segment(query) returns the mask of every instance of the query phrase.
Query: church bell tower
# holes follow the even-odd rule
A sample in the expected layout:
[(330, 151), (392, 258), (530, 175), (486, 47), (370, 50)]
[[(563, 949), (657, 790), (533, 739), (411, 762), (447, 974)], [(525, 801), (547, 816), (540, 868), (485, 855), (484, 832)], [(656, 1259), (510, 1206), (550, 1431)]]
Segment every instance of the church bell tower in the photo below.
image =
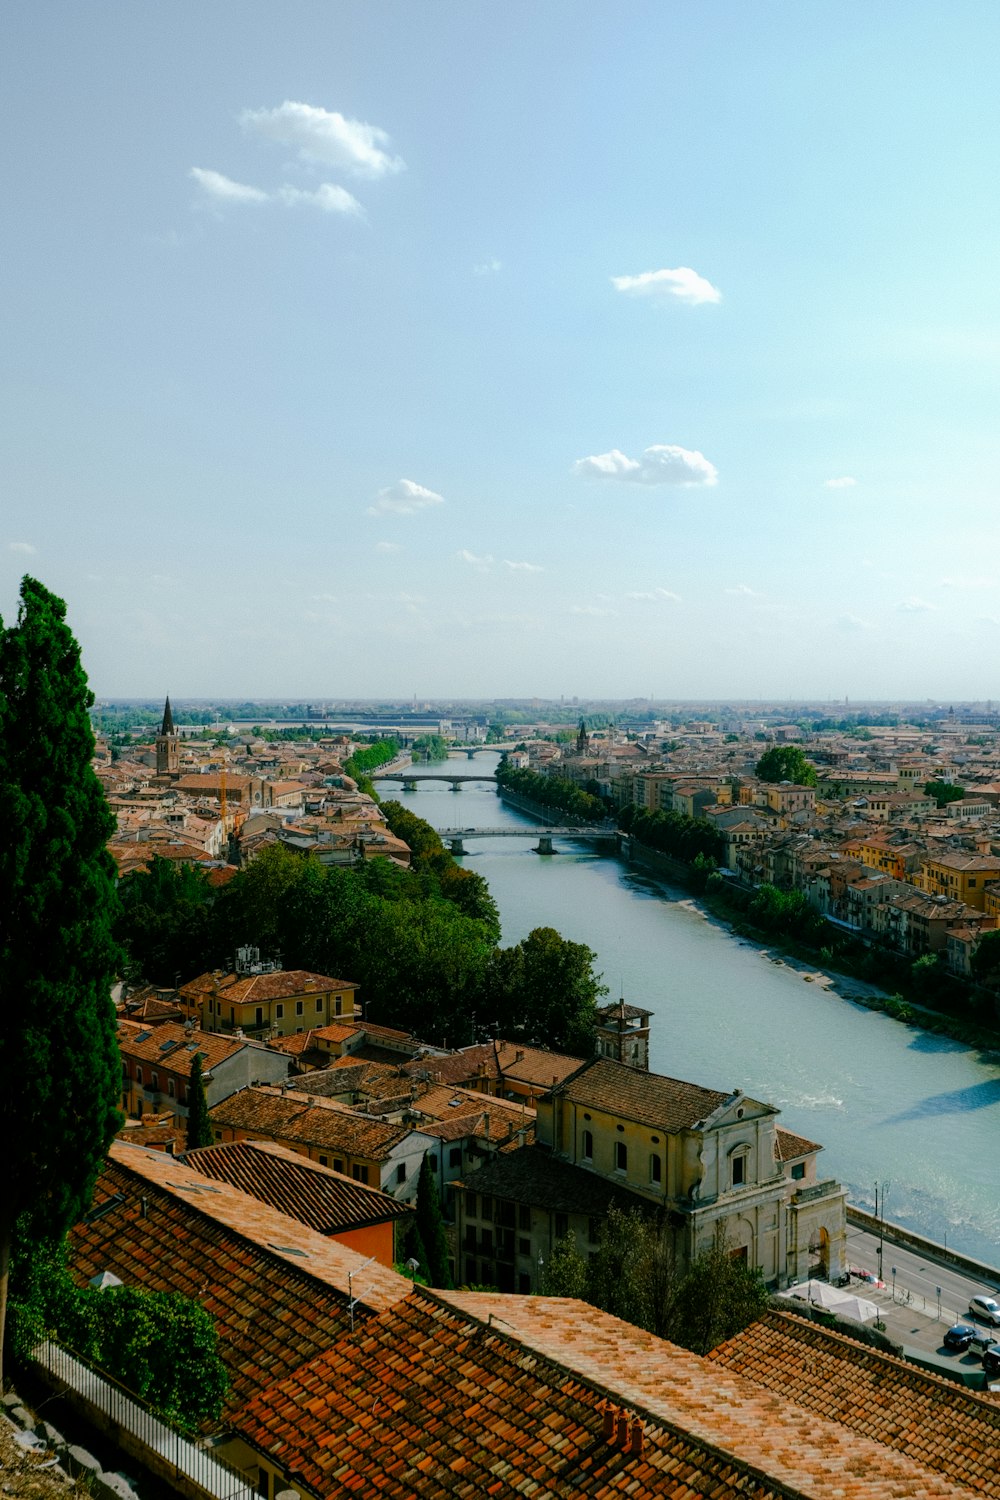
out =
[(172, 717), (169, 695), (166, 699), (161, 727), (155, 741), (156, 763), (156, 775), (161, 776), (179, 776), (179, 737), (175, 729)]

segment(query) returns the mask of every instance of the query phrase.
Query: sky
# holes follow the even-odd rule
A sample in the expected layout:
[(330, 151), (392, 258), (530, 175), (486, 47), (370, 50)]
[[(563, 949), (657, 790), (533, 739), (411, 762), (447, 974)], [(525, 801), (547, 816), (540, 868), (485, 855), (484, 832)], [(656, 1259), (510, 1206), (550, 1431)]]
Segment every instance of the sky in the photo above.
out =
[(1000, 698), (1000, 92), (996, 84), (1000, 6), (963, 0), (811, 0), (502, 0), (169, 0), (7, 0), (0, 18), (0, 83), (7, 108), (0, 174), (7, 232), (0, 271), (0, 615), (12, 620), (25, 571), (64, 597), (98, 696), (309, 697)]

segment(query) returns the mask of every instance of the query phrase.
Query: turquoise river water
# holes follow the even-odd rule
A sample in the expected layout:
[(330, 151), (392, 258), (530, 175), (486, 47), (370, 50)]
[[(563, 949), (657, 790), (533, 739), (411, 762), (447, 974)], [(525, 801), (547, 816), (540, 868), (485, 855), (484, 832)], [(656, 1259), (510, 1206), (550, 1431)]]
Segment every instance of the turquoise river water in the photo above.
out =
[[(422, 783), (412, 792), (386, 782), (377, 785), (383, 798), (395, 797), (436, 828), (525, 828), (525, 838), (470, 840), (463, 864), (484, 876), (499, 907), (505, 944), (516, 942), (536, 926), (549, 926), (592, 948), (610, 993), (652, 1010), (651, 1068), (721, 1090), (738, 1087), (781, 1108), (783, 1125), (825, 1146), (820, 1171), (847, 1184), (851, 1201), (872, 1208), (876, 1181), (887, 1184), (886, 1216), (996, 1266), (1000, 1261), (1000, 1058), (900, 1024), (841, 997), (709, 920), (683, 890), (569, 840), (556, 840), (557, 854), (548, 859), (532, 852), (532, 820), (501, 803), (491, 783), (466, 783), (457, 794), (443, 783)], [(448, 762), (457, 772), (492, 771), (495, 759), (485, 754)]]

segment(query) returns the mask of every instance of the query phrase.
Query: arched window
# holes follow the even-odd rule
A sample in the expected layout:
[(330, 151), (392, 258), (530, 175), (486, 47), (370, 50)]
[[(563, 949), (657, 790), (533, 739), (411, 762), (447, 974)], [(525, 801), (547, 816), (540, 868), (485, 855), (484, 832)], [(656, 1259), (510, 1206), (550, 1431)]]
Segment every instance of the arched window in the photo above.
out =
[(662, 1180), (662, 1161), (658, 1154), (654, 1153), (650, 1155), (650, 1182), (654, 1184), (660, 1184)]
[(593, 1159), (593, 1134), (589, 1129), (585, 1129), (582, 1134), (582, 1155), (583, 1159), (588, 1161)]
[(627, 1172), (628, 1164), (628, 1149), (626, 1143), (622, 1141), (616, 1141), (615, 1146), (615, 1170), (623, 1173)]
[(748, 1146), (744, 1145), (735, 1148), (730, 1155), (730, 1174), (731, 1186), (735, 1188), (745, 1185), (749, 1180), (749, 1163), (750, 1151)]

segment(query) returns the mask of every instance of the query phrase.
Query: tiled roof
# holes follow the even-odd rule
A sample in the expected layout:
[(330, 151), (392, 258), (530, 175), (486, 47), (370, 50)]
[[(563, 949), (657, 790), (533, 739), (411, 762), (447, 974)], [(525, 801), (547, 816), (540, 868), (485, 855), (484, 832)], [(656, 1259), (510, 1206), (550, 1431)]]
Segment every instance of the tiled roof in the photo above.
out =
[(316, 994), (339, 990), (353, 990), (357, 988), (354, 983), (305, 971), (288, 971), (280, 970), (269, 973), (240, 977), (228, 975), (219, 980), (219, 987), (227, 1001), (242, 1003), (286, 998), (307, 994)]
[(1000, 1405), (989, 1396), (976, 1394), (903, 1361), (790, 1314), (773, 1311), (710, 1354), (713, 1361), (857, 1433), (884, 1444), (988, 1496), (1000, 1496), (1000, 1470), (996, 1459), (1000, 1444)]
[[(252, 1402), (236, 1422), (238, 1430), (289, 1477), (324, 1499), (356, 1494), (407, 1500), (443, 1496), (595, 1500), (627, 1495), (632, 1500), (725, 1500), (739, 1496), (761, 1500), (958, 1500), (969, 1493), (912, 1460), (811, 1414), (694, 1355), (573, 1300), (414, 1291), (403, 1303), (339, 1341)], [(642, 1421), (642, 1435), (623, 1409), (617, 1427), (618, 1402)]]
[[(232, 1387), (226, 1411), (237, 1411), (261, 1387), (285, 1376), (347, 1329), (348, 1275), (362, 1263), (352, 1251), (226, 1185), (212, 1183), (168, 1155), (115, 1141), (99, 1180), (90, 1213), (71, 1233), (73, 1273), (81, 1283), (103, 1270), (113, 1271), (126, 1285), (180, 1292), (199, 1301), (215, 1322)], [(383, 1312), (409, 1291), (411, 1283), (374, 1263), (354, 1288), (364, 1309)]]
[(268, 1142), (237, 1142), (206, 1147), (183, 1154), (184, 1165), (205, 1176), (228, 1184), (326, 1235), (408, 1216), (410, 1210), (387, 1194), (316, 1163), (297, 1153)]
[(650, 1201), (584, 1168), (553, 1158), (549, 1152), (538, 1146), (527, 1146), (495, 1157), (483, 1166), (463, 1176), (463, 1184), (469, 1191), (491, 1195), (546, 1208), (550, 1211), (595, 1216), (606, 1214), (611, 1205), (637, 1208), (644, 1212), (650, 1212)]
[(200, 1030), (189, 1031), (180, 1022), (165, 1022), (152, 1026), (131, 1019), (117, 1021), (119, 1050), (122, 1056), (182, 1076), (189, 1075), (195, 1055), (201, 1055), (204, 1074), (252, 1046), (251, 1042)]
[(538, 1048), (497, 1039), (487, 1043), (473, 1045), (449, 1056), (439, 1057), (419, 1057), (406, 1067), (408, 1071), (418, 1074), (424, 1073), (443, 1085), (473, 1085), (478, 1080), (500, 1081), (504, 1077), (545, 1091), (584, 1066), (584, 1060)]
[(786, 1130), (779, 1126), (776, 1130), (776, 1146), (778, 1159), (784, 1162), (794, 1161), (802, 1157), (823, 1150), (822, 1146)]
[[(569, 1079), (559, 1091), (567, 1100), (585, 1108), (590, 1107), (632, 1121), (668, 1132), (690, 1129), (732, 1098), (732, 1095), (656, 1074), (642, 1072), (609, 1059), (598, 1059)], [(772, 1107), (744, 1096), (743, 1103), (761, 1111), (777, 1113)]]
[(217, 1105), (210, 1112), (213, 1125), (268, 1136), (280, 1142), (296, 1143), (375, 1161), (383, 1160), (409, 1132), (406, 1127), (369, 1119), (329, 1100), (320, 1100), (253, 1087), (239, 1091)]

